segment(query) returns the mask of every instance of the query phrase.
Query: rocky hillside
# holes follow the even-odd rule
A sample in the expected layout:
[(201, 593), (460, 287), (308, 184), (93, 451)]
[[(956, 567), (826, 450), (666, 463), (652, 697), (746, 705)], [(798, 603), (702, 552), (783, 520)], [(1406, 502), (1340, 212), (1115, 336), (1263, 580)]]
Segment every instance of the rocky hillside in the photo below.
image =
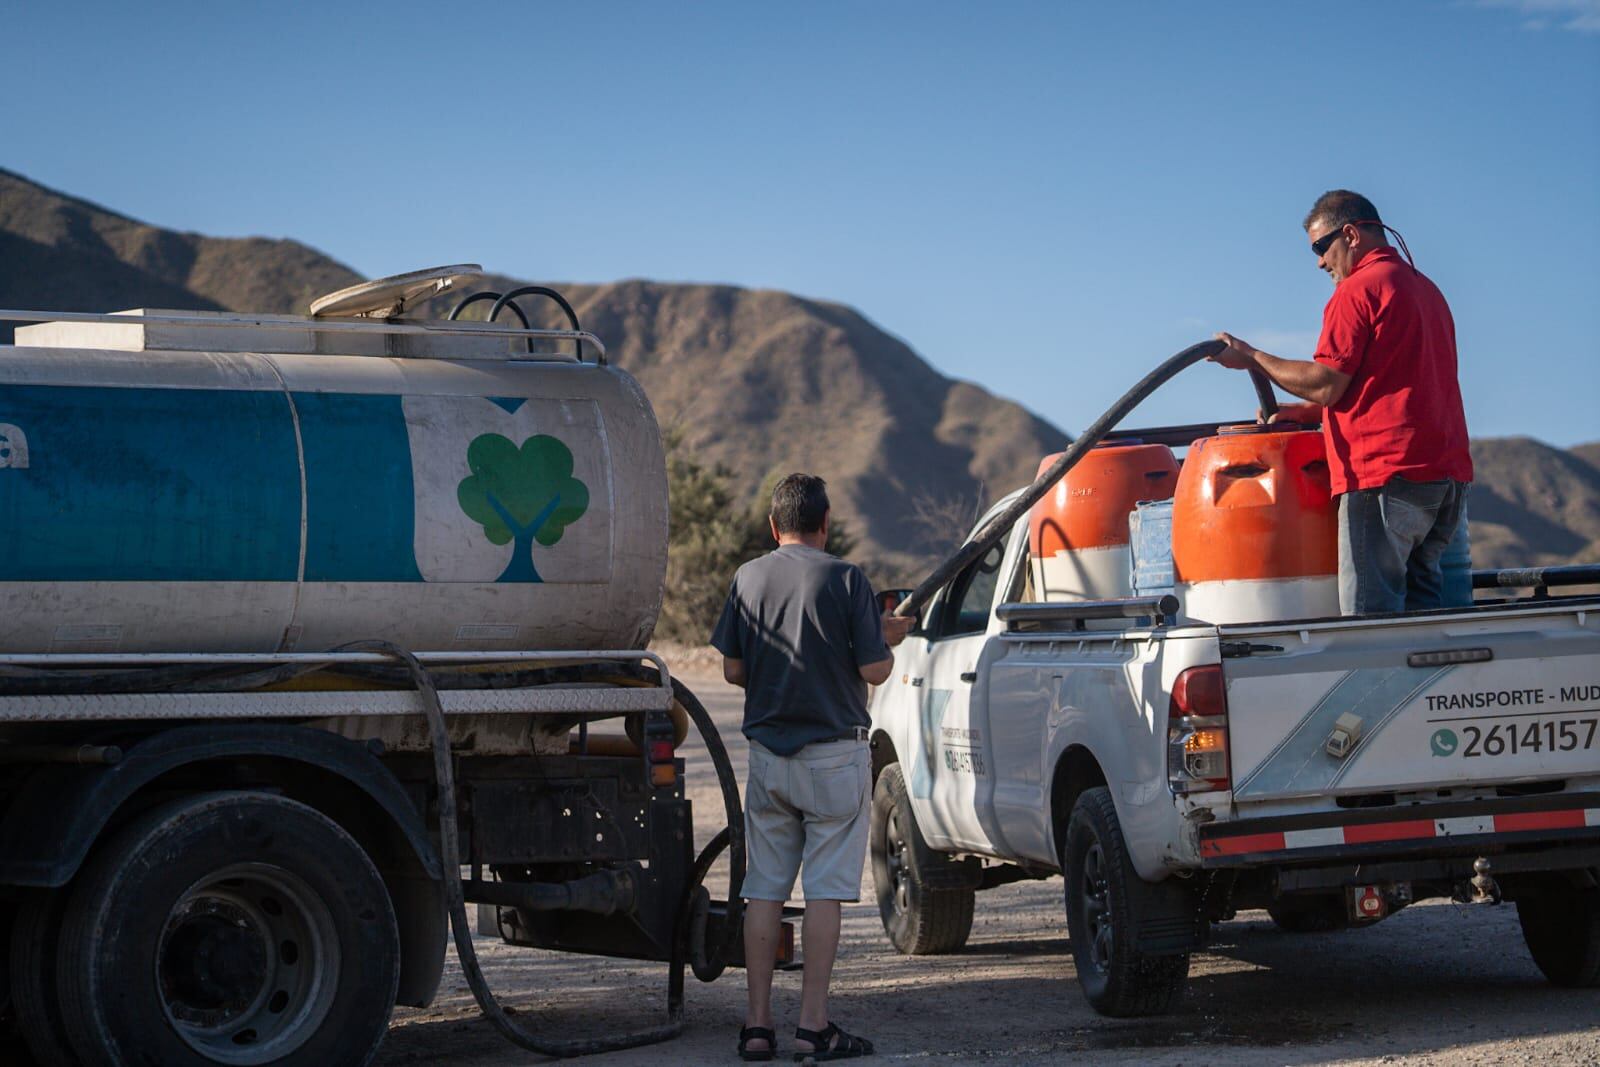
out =
[[(911, 578), (971, 520), (974, 509), (1028, 480), (1042, 455), (1063, 448), (1068, 436), (1016, 404), (940, 374), (902, 343), (851, 308), (774, 291), (631, 280), (602, 285), (562, 286), (586, 327), (607, 341), (612, 359), (640, 377), (664, 422), (678, 422), (689, 445), (705, 460), (729, 467), (743, 493), (752, 493), (771, 470), (809, 469), (829, 478), (838, 512), (848, 518), (880, 583)], [(278, 312), (303, 311), (310, 298), (361, 280), (351, 269), (294, 240), (210, 237), (155, 228), (0, 170), (0, 306), (107, 311), (138, 306)], [(1479, 483), (1472, 501), (1475, 564), (1479, 567), (1600, 561), (1600, 442), (1562, 451), (1525, 437), (1474, 441)], [(558, 324), (554, 308), (535, 299), (524, 303), (541, 324)], [(482, 286), (503, 291), (515, 281), (490, 276)]]
[(1476, 481), (1469, 503), (1475, 567), (1539, 566), (1566, 563), (1600, 563), (1600, 441), (1562, 451), (1528, 437), (1479, 439), (1472, 442)]
[[(772, 291), (630, 280), (611, 284), (560, 286), (585, 328), (607, 341), (609, 357), (641, 379), (663, 423), (677, 423), (695, 453), (734, 472), (738, 491), (752, 494), (773, 470), (810, 470), (827, 477), (836, 511), (847, 518), (881, 581), (912, 579), (930, 556), (954, 546), (981, 506), (1031, 478), (1042, 455), (1065, 447), (1068, 436), (1020, 407), (971, 384), (944, 378), (910, 349), (851, 308)], [(522, 303), (538, 325), (565, 325), (553, 303), (528, 298)], [(481, 284), (503, 292), (515, 282), (491, 276)]]
[(258, 238), (216, 238), (158, 228), (36, 184), (0, 168), (0, 289), (6, 306), (40, 310), (114, 311), (139, 306), (206, 310), (230, 309), (285, 313), (303, 311), (312, 297), (362, 280), (358, 274), (317, 251), (295, 241)]

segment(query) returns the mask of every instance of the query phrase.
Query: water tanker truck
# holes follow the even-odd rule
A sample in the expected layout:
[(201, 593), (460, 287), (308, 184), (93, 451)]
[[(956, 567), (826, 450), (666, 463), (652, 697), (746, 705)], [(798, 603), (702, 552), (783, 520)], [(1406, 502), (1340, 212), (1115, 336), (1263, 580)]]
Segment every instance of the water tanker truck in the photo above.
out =
[[(111, 314), (0, 312), (21, 327), (0, 354), (0, 933), (0, 1007), (40, 1064), (362, 1064), (376, 1053), (394, 1005), (427, 1005), (438, 988), (451, 929), (472, 991), (499, 1030), (528, 1049), (563, 1056), (669, 1038), (680, 1027), (684, 968), (711, 979), (736, 953), (736, 925), (700, 884), (720, 849), (729, 848), (733, 898), (743, 873), (742, 817), (727, 755), (700, 702), (646, 649), (661, 605), (669, 512), (661, 437), (647, 397), (550, 289), (469, 294), (446, 320), (406, 319), (405, 312), (476, 271), (453, 266), (366, 284), (318, 300), (310, 317), (150, 311)], [(555, 1040), (503, 1012), (476, 968), (466, 904), (512, 944), (666, 963), (666, 1018), (638, 1033)], [(697, 854), (678, 748), (693, 720), (719, 773), (728, 828)], [(555, 299), (570, 316), (569, 330), (531, 330), (517, 299)], [(472, 304), (492, 304), (488, 322), (458, 318)]]

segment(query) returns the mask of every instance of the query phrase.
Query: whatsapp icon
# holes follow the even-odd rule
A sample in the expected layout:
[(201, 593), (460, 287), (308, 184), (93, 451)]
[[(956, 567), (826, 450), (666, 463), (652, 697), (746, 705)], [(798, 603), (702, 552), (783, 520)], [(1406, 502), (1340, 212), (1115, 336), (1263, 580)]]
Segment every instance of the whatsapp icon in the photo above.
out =
[(1435, 757), (1446, 757), (1452, 755), (1458, 747), (1458, 738), (1452, 730), (1443, 728), (1436, 731), (1431, 737), (1430, 744), (1432, 752)]

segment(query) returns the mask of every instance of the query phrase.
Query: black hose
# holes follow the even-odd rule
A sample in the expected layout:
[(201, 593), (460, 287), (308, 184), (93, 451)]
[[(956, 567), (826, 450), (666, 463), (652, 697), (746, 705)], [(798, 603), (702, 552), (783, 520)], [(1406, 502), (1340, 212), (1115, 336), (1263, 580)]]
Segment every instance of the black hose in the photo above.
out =
[[(344, 649), (376, 651), (389, 656), (404, 666), (421, 698), (430, 733), (438, 800), (438, 823), (446, 902), (459, 961), (477, 1004), (491, 1023), (508, 1041), (529, 1051), (562, 1058), (616, 1051), (670, 1040), (681, 1033), (683, 1025), (683, 974), (687, 953), (687, 918), (698, 881), (691, 881), (680, 904), (669, 963), (668, 1021), (661, 1025), (605, 1037), (578, 1039), (550, 1039), (530, 1032), (511, 1018), (499, 1003), (483, 975), (477, 959), (461, 881), (455, 782), (448, 728), (433, 677), (413, 654), (389, 642), (375, 640), (352, 643)], [(730, 873), (730, 900), (737, 899), (744, 872), (743, 821), (730, 759), (707, 710), (687, 687), (673, 678), (673, 695), (700, 729), (717, 772), (729, 818), (727, 834), (736, 845)], [(718, 954), (725, 959), (734, 925), (730, 922), (730, 934)]]
[[(486, 301), (498, 301), (501, 297), (501, 293), (485, 290), (470, 295), (461, 300), (448, 315), (448, 321), (456, 321), (465, 309), (475, 303)], [(512, 304), (511, 308), (516, 314), (524, 329), (531, 329), (530, 322), (519, 306)]]
[(895, 608), (894, 615), (914, 615), (929, 598), (975, 560), (982, 556), (1011, 529), (1016, 520), (1040, 499), (1130, 411), (1150, 395), (1154, 390), (1184, 369), (1223, 351), (1227, 344), (1218, 340), (1210, 340), (1189, 347), (1169, 358), (1132, 388), (1074, 441), (1046, 471), (1009, 506), (988, 523), (969, 541), (943, 562)]
[(1255, 367), (1250, 367), (1248, 373), (1257, 395), (1259, 408), (1262, 420), (1269, 421), (1278, 411), (1278, 403), (1270, 380), (1266, 374)]
[[(508, 304), (516, 309), (515, 298), (524, 295), (541, 295), (555, 301), (563, 310), (573, 331), (581, 331), (578, 317), (572, 306), (561, 293), (548, 287), (536, 285), (530, 285), (517, 288), (499, 297), (489, 314), (489, 321), (495, 321), (500, 310)], [(581, 338), (575, 339), (577, 361), (583, 362), (583, 342)], [(528, 350), (532, 351), (532, 339), (530, 338)], [(604, 363), (603, 354), (598, 362)]]

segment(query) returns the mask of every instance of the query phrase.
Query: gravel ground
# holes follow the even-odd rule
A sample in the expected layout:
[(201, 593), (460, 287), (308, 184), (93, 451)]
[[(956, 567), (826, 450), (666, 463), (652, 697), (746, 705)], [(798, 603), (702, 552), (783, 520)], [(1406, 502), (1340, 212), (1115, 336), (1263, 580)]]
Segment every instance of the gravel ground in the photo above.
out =
[[(1188, 994), (1178, 1013), (1154, 1020), (1112, 1020), (1095, 1015), (1078, 993), (1062, 915), (1060, 879), (1009, 885), (980, 895), (971, 941), (959, 955), (903, 958), (888, 945), (871, 902), (847, 906), (831, 1010), (839, 1023), (876, 1041), (879, 1062), (1044, 1064), (1066, 1061), (1167, 1064), (1600, 1064), (1600, 991), (1565, 991), (1546, 984), (1525, 951), (1513, 908), (1422, 904), (1370, 929), (1318, 936), (1279, 933), (1261, 911), (1220, 926), (1214, 946), (1193, 958)], [(477, 942), (491, 986), (530, 1024), (555, 1037), (637, 1028), (660, 1020), (665, 994), (665, 968), (510, 948), (483, 936)], [(536, 1058), (503, 1042), (479, 1016), (452, 957), (439, 996), (431, 1008), (398, 1010), (377, 1065), (450, 1062), (461, 1067), (503, 1067)], [(586, 1059), (591, 1064), (738, 1063), (733, 1049), (744, 1006), (740, 971), (707, 986), (689, 978), (685, 1033), (671, 1044)], [(744, 749), (737, 727), (741, 695), (693, 658), (669, 658), (715, 715), (743, 779)], [(685, 745), (700, 842), (722, 823), (712, 773), (701, 747)], [(779, 973), (775, 997), (781, 1048), (787, 1050), (798, 1006), (799, 973)], [(713, 895), (726, 884), (713, 872)]]

